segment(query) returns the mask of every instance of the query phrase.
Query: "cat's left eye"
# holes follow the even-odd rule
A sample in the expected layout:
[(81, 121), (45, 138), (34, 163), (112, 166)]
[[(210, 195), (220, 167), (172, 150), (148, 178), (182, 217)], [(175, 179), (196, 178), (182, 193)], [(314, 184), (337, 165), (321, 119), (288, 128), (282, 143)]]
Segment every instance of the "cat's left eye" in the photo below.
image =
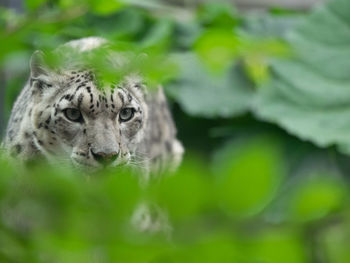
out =
[(128, 121), (133, 118), (135, 110), (133, 109), (135, 108), (124, 108), (120, 110), (119, 115), (119, 119), (121, 122), (125, 122)]
[(83, 120), (82, 114), (81, 113), (78, 109), (72, 108), (68, 108), (63, 111), (65, 115), (66, 118), (71, 121), (76, 122), (82, 122)]

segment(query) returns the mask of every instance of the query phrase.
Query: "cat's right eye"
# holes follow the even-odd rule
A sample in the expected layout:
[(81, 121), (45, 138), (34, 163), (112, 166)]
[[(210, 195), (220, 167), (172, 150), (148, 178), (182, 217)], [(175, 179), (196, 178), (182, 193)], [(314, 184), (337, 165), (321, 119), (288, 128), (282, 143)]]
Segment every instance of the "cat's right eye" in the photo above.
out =
[(81, 113), (78, 109), (72, 108), (68, 108), (63, 111), (66, 118), (69, 120), (73, 122), (82, 122), (83, 120), (82, 114)]

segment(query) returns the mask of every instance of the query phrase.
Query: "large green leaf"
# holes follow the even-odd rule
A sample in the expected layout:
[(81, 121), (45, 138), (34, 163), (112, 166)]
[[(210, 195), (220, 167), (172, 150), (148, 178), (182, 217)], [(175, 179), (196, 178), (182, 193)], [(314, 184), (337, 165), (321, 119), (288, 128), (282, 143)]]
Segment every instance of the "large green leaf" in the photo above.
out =
[(346, 0), (335, 0), (317, 8), (299, 25), (288, 34), (287, 38), (295, 53), (295, 59), (280, 59), (272, 61), (272, 77), (270, 82), (260, 88), (255, 109), (257, 116), (265, 120), (276, 123), (291, 133), (305, 140), (311, 141), (319, 146), (324, 147), (336, 144), (342, 152), (350, 153), (350, 16), (350, 2)]
[(185, 111), (192, 115), (208, 117), (231, 117), (245, 112), (250, 106), (252, 92), (253, 94), (252, 84), (245, 76), (243, 72), (236, 67), (230, 67), (225, 74), (215, 74), (203, 65), (195, 54), (189, 53), (178, 54), (176, 60), (178, 63), (180, 71), (179, 77), (176, 82), (167, 86), (169, 92), (180, 104)]

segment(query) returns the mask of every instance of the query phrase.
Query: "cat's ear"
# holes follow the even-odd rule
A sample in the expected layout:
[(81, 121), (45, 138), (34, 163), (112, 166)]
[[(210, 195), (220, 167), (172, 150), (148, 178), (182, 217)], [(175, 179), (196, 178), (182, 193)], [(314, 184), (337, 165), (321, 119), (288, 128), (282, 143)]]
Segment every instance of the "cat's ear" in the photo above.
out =
[(48, 75), (48, 70), (46, 65), (45, 64), (45, 55), (42, 51), (36, 50), (31, 57), (30, 64), (31, 77), (33, 78), (37, 78), (42, 75)]

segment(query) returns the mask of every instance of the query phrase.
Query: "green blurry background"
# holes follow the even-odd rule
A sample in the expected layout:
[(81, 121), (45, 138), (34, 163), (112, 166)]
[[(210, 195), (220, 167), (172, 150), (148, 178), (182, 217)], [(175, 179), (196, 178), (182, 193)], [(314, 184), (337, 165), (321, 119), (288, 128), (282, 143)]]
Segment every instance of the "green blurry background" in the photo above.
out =
[[(147, 73), (151, 81), (164, 84), (177, 125), (179, 137), (186, 149), (185, 160), (176, 175), (153, 182), (147, 187), (140, 187), (136, 179), (127, 172), (107, 171), (102, 175), (89, 178), (69, 170), (39, 166), (23, 171), (4, 157), (0, 164), (0, 262), (225, 262), (262, 263), (323, 262), (350, 263), (350, 217), (348, 176), (350, 147), (350, 1), (336, 0), (314, 5), (317, 1), (238, 1), (234, 4), (227, 2), (178, 1), (46, 0), (1, 1), (0, 16), (0, 129), (3, 133), (14, 100), (28, 77), (30, 56), (35, 49), (49, 50), (69, 40), (90, 36), (103, 36), (125, 49), (148, 52), (154, 64), (160, 63), (159, 57), (167, 57), (171, 62), (155, 66)], [(168, 214), (172, 230), (167, 233), (139, 233), (130, 226), (131, 214), (142, 200), (153, 203)]]

